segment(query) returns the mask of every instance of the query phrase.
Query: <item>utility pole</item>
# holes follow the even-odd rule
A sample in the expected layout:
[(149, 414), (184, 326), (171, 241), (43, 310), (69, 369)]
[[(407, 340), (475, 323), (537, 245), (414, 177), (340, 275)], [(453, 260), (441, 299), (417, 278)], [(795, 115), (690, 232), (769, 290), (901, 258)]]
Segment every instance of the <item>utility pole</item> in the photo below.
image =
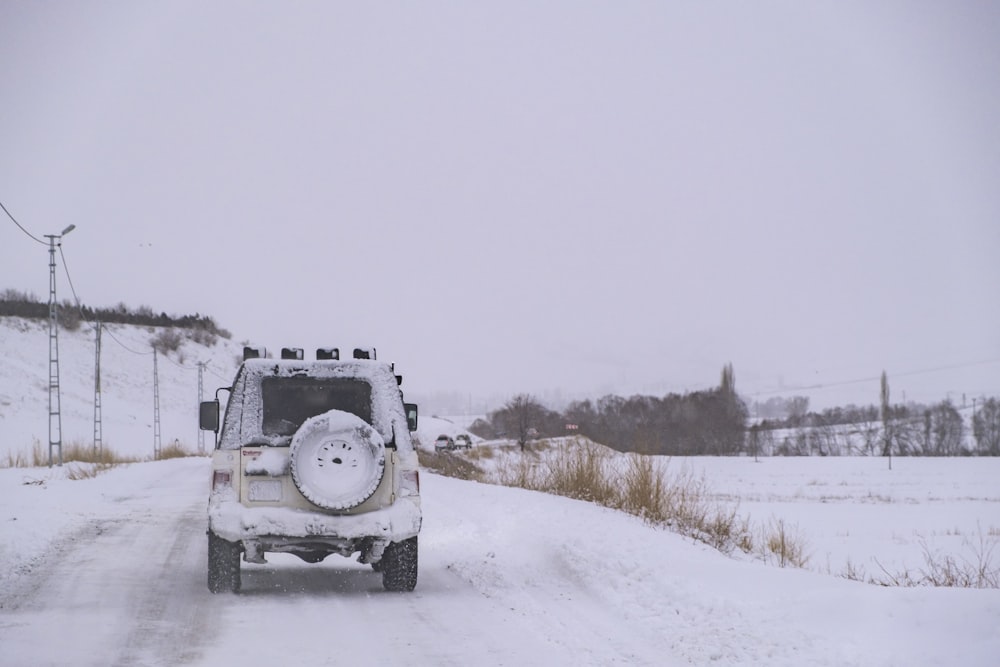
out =
[(75, 229), (75, 225), (71, 224), (58, 235), (45, 235), (49, 242), (49, 361), (49, 467), (53, 467), (53, 458), (54, 450), (58, 455), (58, 465), (62, 466), (63, 462), (61, 432), (61, 413), (58, 344), (58, 306), (56, 292), (55, 250), (57, 245), (61, 245), (61, 238)]
[(893, 435), (889, 385), (886, 373), (883, 369), (880, 382), (880, 400), (881, 416), (883, 424), (883, 455), (888, 457), (888, 465), (890, 471), (892, 468), (892, 459), (891, 452)]
[[(203, 373), (206, 366), (206, 362), (198, 362), (198, 405), (200, 406), (203, 400)], [(204, 454), (205, 450), (204, 431), (199, 428), (197, 435), (197, 446), (199, 454)]]
[(103, 453), (102, 428), (101, 391), (100, 375), (101, 343), (102, 324), (98, 320), (95, 327), (95, 382), (94, 405), (94, 429), (93, 444), (95, 455), (100, 459)]
[(154, 409), (154, 433), (153, 437), (154, 443), (154, 459), (159, 460), (161, 453), (160, 413), (159, 400), (158, 371), (157, 352), (155, 345), (153, 348), (153, 359)]

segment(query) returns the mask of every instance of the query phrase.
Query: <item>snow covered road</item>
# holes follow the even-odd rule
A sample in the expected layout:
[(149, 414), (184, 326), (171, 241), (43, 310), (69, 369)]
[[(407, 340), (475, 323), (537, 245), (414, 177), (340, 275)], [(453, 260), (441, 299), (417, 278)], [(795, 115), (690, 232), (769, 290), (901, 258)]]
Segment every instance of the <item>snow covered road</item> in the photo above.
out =
[[(204, 484), (203, 476), (189, 466), (160, 466), (167, 473), (150, 486), (108, 496), (113, 511), (110, 518), (92, 517), (76, 525), (69, 533), (59, 537), (42, 561), (34, 565), (31, 575), (21, 579), (0, 614), (0, 641), (4, 648), (0, 663), (14, 665), (118, 665), (181, 664), (196, 653), (198, 646), (209, 640), (207, 619), (218, 611), (216, 601), (204, 593), (204, 501), (197, 492)], [(85, 484), (100, 484), (97, 479)]]
[(270, 556), (268, 565), (243, 565), (243, 592), (213, 596), (206, 589), (205, 496), (208, 460), (193, 458), (122, 467), (89, 480), (68, 481), (57, 471), (0, 470), (0, 555), (16, 572), (0, 575), (0, 665), (328, 665), (357, 663), (399, 665), (992, 665), (1000, 650), (1000, 592), (994, 590), (884, 589), (817, 574), (734, 560), (627, 516), (581, 502), (423, 474), (424, 515), (417, 591), (409, 594), (385, 593), (378, 573), (336, 555), (319, 565), (308, 565), (291, 556)]

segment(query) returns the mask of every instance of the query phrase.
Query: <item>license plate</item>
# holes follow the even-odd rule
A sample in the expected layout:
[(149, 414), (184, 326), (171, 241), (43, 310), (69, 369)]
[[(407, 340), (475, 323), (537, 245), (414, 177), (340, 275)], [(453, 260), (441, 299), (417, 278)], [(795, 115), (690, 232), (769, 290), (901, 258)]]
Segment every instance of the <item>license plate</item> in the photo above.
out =
[(249, 501), (270, 502), (280, 501), (282, 498), (282, 488), (281, 481), (277, 480), (255, 480), (249, 482), (248, 495)]

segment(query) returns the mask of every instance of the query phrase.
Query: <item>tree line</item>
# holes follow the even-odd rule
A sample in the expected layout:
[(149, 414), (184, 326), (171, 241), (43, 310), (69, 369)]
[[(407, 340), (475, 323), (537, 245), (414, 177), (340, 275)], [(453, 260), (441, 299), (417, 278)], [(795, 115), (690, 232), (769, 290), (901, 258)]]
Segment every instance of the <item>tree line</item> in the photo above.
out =
[(636, 395), (627, 398), (610, 394), (595, 401), (587, 400), (573, 402), (562, 412), (551, 411), (528, 394), (517, 395), (502, 407), (472, 425), (472, 432), (484, 438), (508, 437), (519, 441), (523, 445), (533, 437), (551, 437), (572, 434), (578, 434), (620, 451), (633, 451), (656, 455), (735, 455), (745, 450), (745, 434), (748, 415), (746, 406), (736, 393), (734, 376), (731, 364), (723, 368), (721, 386), (708, 390), (680, 394), (674, 393), (661, 397)]
[[(189, 315), (169, 315), (164, 312), (157, 314), (151, 307), (143, 305), (133, 309), (122, 302), (111, 308), (94, 308), (84, 305), (79, 306), (65, 299), (57, 310), (57, 318), (60, 325), (67, 330), (74, 331), (80, 328), (83, 321), (162, 327), (170, 327), (187, 329), (196, 334), (197, 338), (205, 344), (212, 344), (217, 337), (231, 339), (231, 333), (217, 325), (213, 318), (199, 314)], [(11, 289), (5, 289), (0, 294), (0, 316), (14, 316), (32, 319), (49, 319), (49, 304), (38, 300), (34, 295)]]
[(793, 396), (783, 408), (793, 407), (780, 418), (750, 420), (747, 404), (736, 392), (732, 365), (725, 366), (719, 386), (709, 390), (662, 396), (605, 396), (599, 399), (572, 402), (563, 412), (549, 409), (529, 394), (520, 394), (469, 427), (474, 434), (487, 439), (510, 438), (527, 447), (532, 439), (578, 434), (617, 450), (659, 455), (758, 455), (791, 456), (893, 455), (900, 456), (1000, 456), (1000, 399), (978, 399), (970, 427), (950, 399), (927, 405), (915, 403), (836, 407), (817, 412), (808, 411), (808, 398)]

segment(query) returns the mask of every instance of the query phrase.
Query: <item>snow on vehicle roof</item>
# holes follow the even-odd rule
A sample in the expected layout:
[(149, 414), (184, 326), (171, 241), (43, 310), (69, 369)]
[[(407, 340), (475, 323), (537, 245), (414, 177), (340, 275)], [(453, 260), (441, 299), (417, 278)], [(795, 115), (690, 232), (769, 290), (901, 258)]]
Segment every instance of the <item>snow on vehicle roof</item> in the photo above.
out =
[(292, 378), (298, 377), (351, 379), (366, 381), (371, 387), (372, 425), (387, 443), (395, 436), (400, 452), (412, 449), (399, 386), (390, 364), (382, 361), (358, 359), (309, 361), (268, 359), (249, 359), (243, 363), (237, 374), (229, 402), (221, 440), (222, 448), (236, 448), (245, 443), (254, 442), (258, 444), (287, 445), (286, 441), (279, 442), (261, 431), (262, 404), (261, 381), (265, 378), (275, 377)]

